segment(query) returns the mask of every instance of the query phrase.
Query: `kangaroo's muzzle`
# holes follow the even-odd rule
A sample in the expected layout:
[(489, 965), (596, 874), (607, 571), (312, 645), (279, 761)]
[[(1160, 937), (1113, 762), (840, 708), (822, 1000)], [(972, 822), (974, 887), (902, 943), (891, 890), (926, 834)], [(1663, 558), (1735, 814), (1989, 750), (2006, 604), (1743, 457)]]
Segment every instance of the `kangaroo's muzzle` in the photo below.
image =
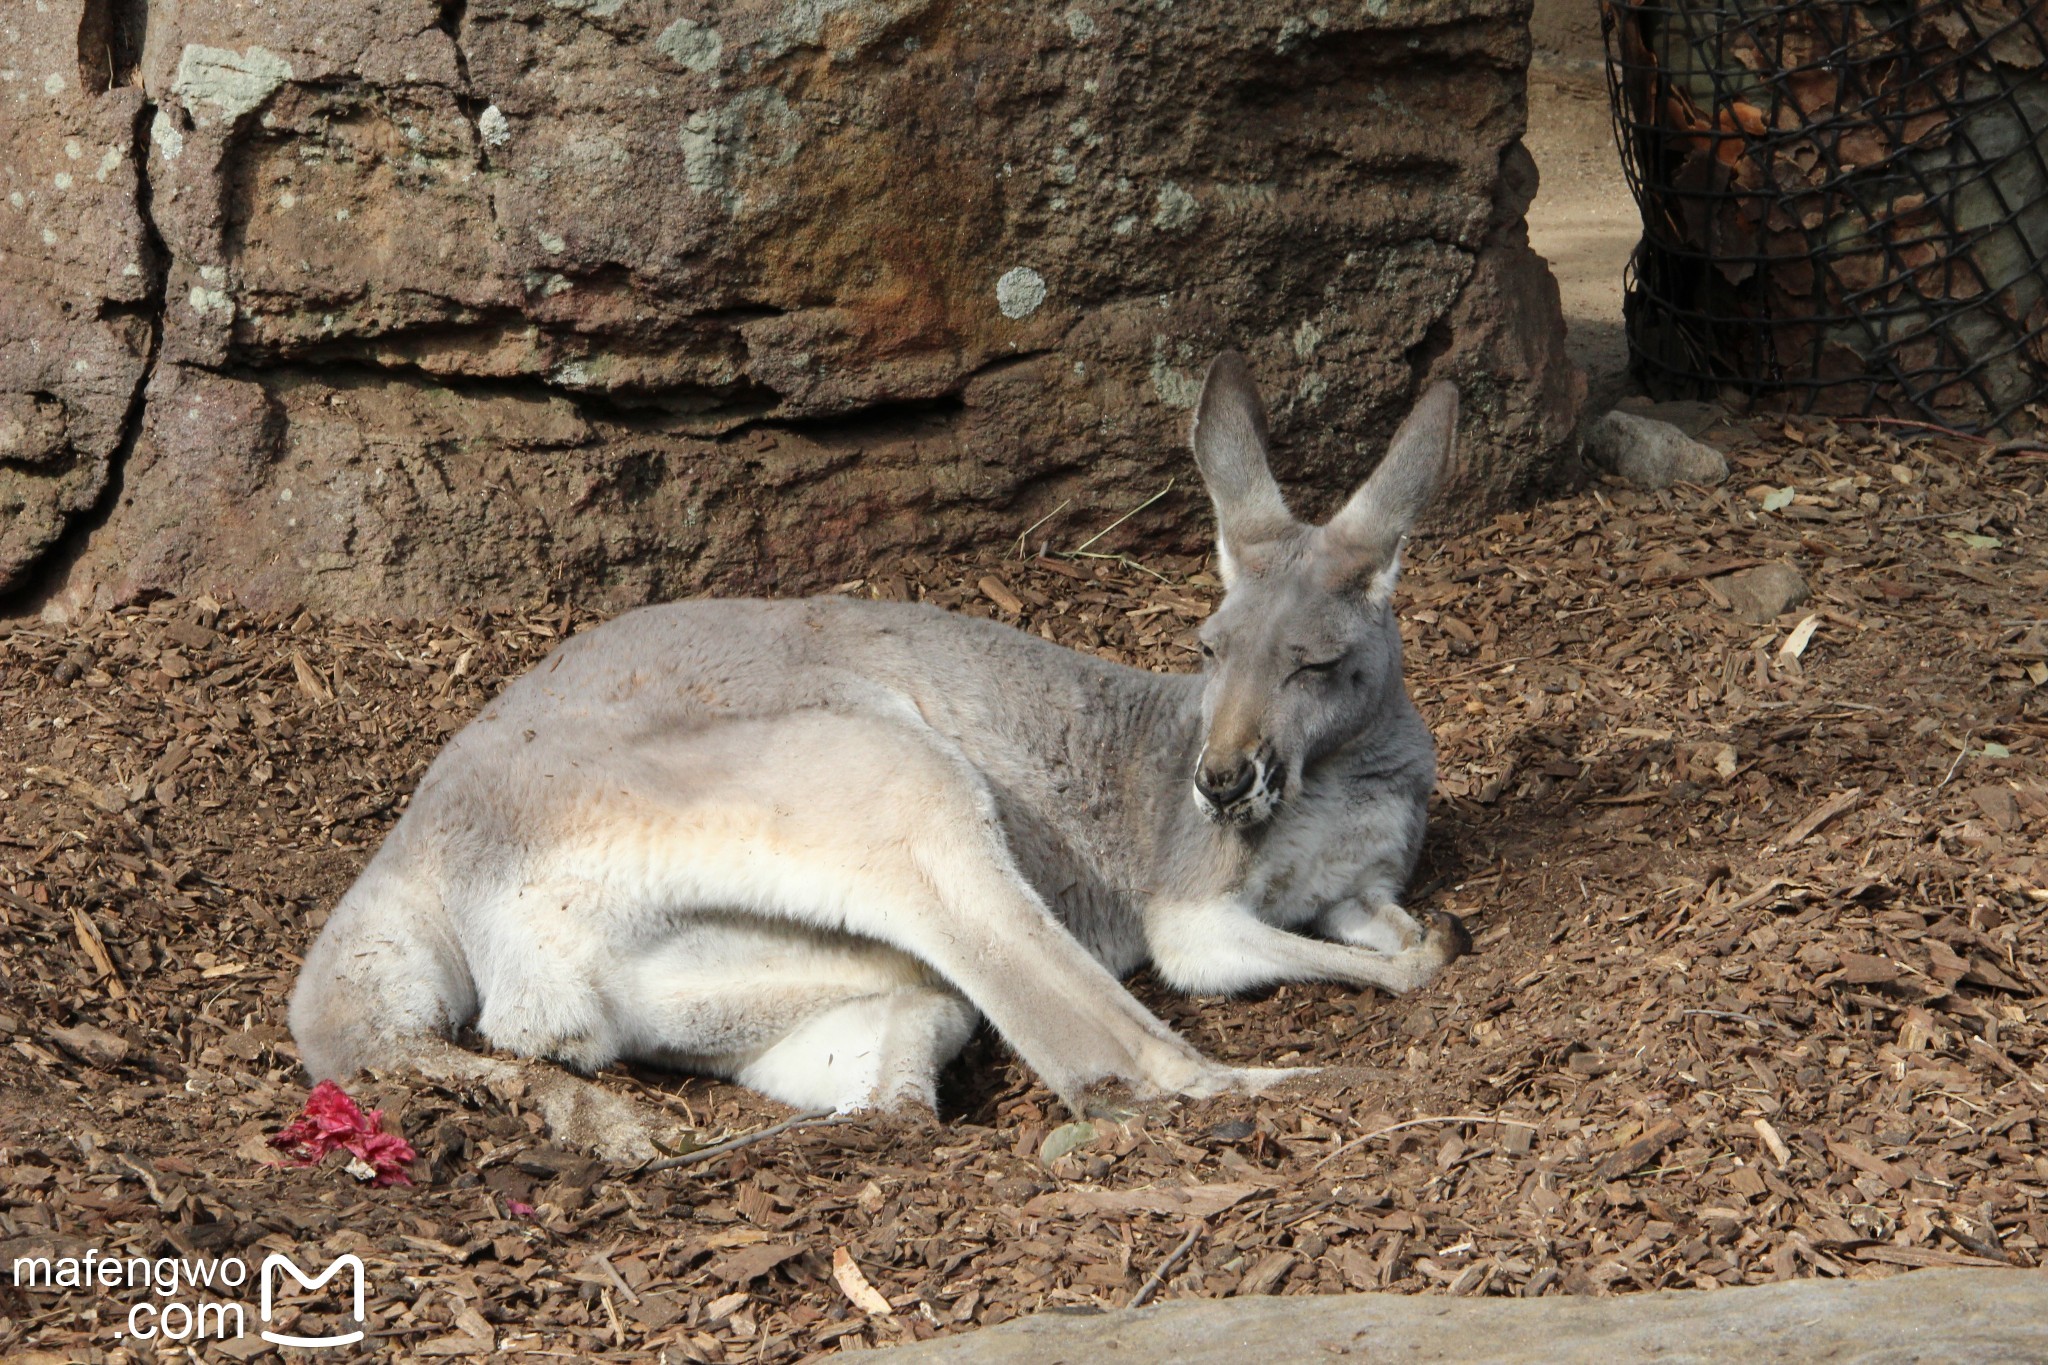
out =
[(1213, 765), (1206, 762), (1199, 767), (1196, 778), (1197, 789), (1204, 800), (1217, 809), (1225, 809), (1250, 793), (1258, 778), (1257, 765), (1248, 757), (1219, 765)]
[(1213, 757), (1206, 748), (1198, 761), (1193, 785), (1197, 802), (1212, 821), (1241, 826), (1256, 824), (1270, 818), (1280, 799), (1275, 777), (1285, 769), (1275, 762), (1269, 746), (1261, 746), (1257, 751)]

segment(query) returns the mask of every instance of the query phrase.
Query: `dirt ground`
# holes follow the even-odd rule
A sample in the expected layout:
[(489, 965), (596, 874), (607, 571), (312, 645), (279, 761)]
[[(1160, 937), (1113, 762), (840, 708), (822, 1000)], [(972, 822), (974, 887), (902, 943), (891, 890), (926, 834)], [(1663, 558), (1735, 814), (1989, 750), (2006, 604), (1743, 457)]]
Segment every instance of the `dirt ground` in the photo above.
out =
[(1537, 0), (1532, 18), (1533, 55), (1528, 82), (1528, 130), (1524, 142), (1540, 169), (1540, 188), (1527, 214), (1531, 245), (1548, 260), (1559, 287), (1569, 354), (1589, 375), (1589, 411), (1604, 412), (1631, 388), (1623, 314), (1623, 270), (1640, 236), (1642, 224), (1616, 150), (1604, 74), (1604, 51), (1597, 5), (1590, 0)]
[(1641, 220), (1615, 152), (1607, 95), (1600, 75), (1573, 68), (1536, 66), (1530, 76), (1530, 132), (1526, 143), (1540, 166), (1541, 188), (1527, 215), (1531, 245), (1548, 260), (1559, 287), (1569, 355), (1588, 373), (1591, 411), (1603, 412), (1632, 387), (1627, 375), (1628, 355), (1623, 319), (1624, 269), (1641, 233)]
[[(1904, 431), (1801, 424), (1741, 428), (1729, 486), (1648, 494), (1607, 485), (1414, 549), (1401, 601), (1412, 685), (1441, 742), (1441, 792), (1413, 901), (1464, 915), (1477, 951), (1412, 999), (1292, 986), (1249, 1001), (1142, 995), (1205, 1050), (1237, 1062), (1350, 1067), (1307, 1097), (1175, 1104), (1081, 1129), (987, 1036), (953, 1070), (940, 1120), (863, 1119), (797, 1129), (693, 1167), (636, 1175), (552, 1147), (517, 1103), (386, 1078), (357, 1088), (419, 1147), (412, 1187), (363, 1187), (338, 1164), (279, 1169), (265, 1143), (306, 1098), (281, 1013), (299, 951), (394, 819), (437, 745), (503, 683), (589, 619), (572, 607), (432, 623), (354, 624), (178, 599), (65, 628), (18, 624), (0, 644), (0, 1269), (22, 1255), (261, 1256), (280, 1249), (311, 1268), (346, 1250), (366, 1262), (373, 1344), (392, 1359), (482, 1355), (788, 1361), (1058, 1310), (1092, 1311), (1150, 1298), (1383, 1290), (1462, 1294), (1606, 1293), (2041, 1260), (2048, 1239), (2047, 866), (2048, 557), (2038, 532), (2048, 457)], [(884, 565), (846, 593), (926, 597), (1150, 667), (1183, 667), (1216, 587), (1200, 563), (990, 555), (978, 562)], [(137, 1359), (153, 1352), (120, 1335), (138, 1291), (25, 1292), (0, 1278), (0, 1356), (14, 1362)], [(773, 1124), (784, 1112), (728, 1085), (619, 1070), (605, 1080), (673, 1107), (711, 1140)], [(1805, 573), (1814, 597), (1771, 624), (1746, 624), (1727, 609), (1714, 575), (1781, 559)], [(194, 1349), (210, 1360), (271, 1352), (251, 1335)], [(303, 1333), (323, 1309), (303, 1301), (284, 1318)]]

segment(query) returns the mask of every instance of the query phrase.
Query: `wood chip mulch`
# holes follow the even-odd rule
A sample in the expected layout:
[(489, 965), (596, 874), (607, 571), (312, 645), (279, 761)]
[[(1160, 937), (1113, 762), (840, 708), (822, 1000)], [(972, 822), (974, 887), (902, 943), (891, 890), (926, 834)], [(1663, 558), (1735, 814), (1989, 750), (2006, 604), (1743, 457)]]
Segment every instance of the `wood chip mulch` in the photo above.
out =
[[(451, 1093), (397, 1075), (357, 1085), (419, 1149), (412, 1187), (360, 1186), (337, 1162), (285, 1170), (266, 1143), (306, 1098), (282, 1012), (299, 950), (386, 831), (437, 746), (511, 676), (592, 617), (569, 607), (431, 623), (351, 624), (200, 599), (164, 601), (64, 628), (20, 623), (0, 635), (0, 1349), (7, 1361), (152, 1359), (169, 1344), (122, 1338), (130, 1290), (22, 1291), (6, 1279), (15, 1256), (79, 1253), (364, 1259), (373, 1342), (385, 1355), (783, 1361), (928, 1337), (1031, 1313), (1177, 1298), (1377, 1290), (1482, 1295), (1621, 1292), (1966, 1265), (2039, 1266), (2048, 1237), (2048, 857), (2048, 560), (2042, 455), (1810, 424), (1750, 432), (1727, 487), (1647, 493), (1607, 485), (1412, 549), (1403, 600), (1412, 684), (1442, 744), (1442, 789), (1414, 900), (1465, 915), (1478, 947), (1434, 988), (1405, 1000), (1297, 985), (1251, 1000), (1180, 1000), (1139, 981), (1142, 996), (1207, 1051), (1234, 1061), (1338, 1067), (1306, 1097), (1181, 1103), (1078, 1126), (987, 1036), (970, 1045), (938, 1121), (871, 1118), (796, 1128), (697, 1165), (634, 1175), (553, 1146), (515, 1099)], [(1192, 632), (1218, 590), (1198, 561), (988, 557), (888, 565), (843, 592), (936, 600), (1148, 667), (1192, 667)], [(604, 1080), (677, 1110), (711, 1143), (788, 1116), (730, 1086), (622, 1068)], [(1806, 575), (1813, 597), (1769, 625), (1738, 620), (1716, 577), (1781, 559)], [(252, 1327), (205, 1358), (274, 1356)]]

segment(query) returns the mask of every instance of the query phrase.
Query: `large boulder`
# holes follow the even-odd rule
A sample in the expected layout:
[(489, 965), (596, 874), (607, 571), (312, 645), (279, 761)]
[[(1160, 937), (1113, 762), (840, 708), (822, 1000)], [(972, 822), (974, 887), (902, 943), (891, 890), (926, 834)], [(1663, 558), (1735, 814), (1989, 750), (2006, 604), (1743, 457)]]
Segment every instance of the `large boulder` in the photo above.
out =
[[(518, 601), (560, 587), (615, 605), (696, 590), (799, 590), (858, 575), (876, 555), (1009, 539), (1050, 514), (1035, 536), (1071, 544), (1174, 484), (1121, 532), (1137, 543), (1197, 545), (1206, 530), (1181, 437), (1204, 362), (1225, 344), (1245, 348), (1269, 390), (1284, 479), (1318, 512), (1354, 483), (1420, 386), (1447, 375), (1466, 389), (1463, 486), (1445, 504), (1468, 513), (1518, 496), (1569, 441), (1582, 384), (1564, 356), (1555, 289), (1521, 229), (1535, 174), (1521, 146), (1527, 0), (1423, 0), (1402, 6), (1085, 0), (1065, 7), (936, 4), (935, 0), (469, 0), (342, 0), (258, 7), (231, 0), (156, 0), (96, 105), (11, 100), (38, 148), (93, 115), (121, 151), (102, 210), (57, 206), (60, 242), (92, 211), (109, 245), (63, 259), (111, 261), (120, 223), (145, 255), (151, 222), (165, 249), (133, 282), (110, 264), (94, 287), (123, 306), (0, 319), (0, 352), (77, 353), (91, 327), (161, 325), (115, 502), (54, 599), (60, 609), (198, 588), (367, 613)], [(125, 429), (73, 417), (71, 392), (22, 362), (0, 388), (65, 404), (75, 467), (100, 461), (91, 494), (47, 492), (31, 549), (0, 538), (0, 584), (22, 585), (58, 530), (104, 490)], [(45, 11), (0, 21), (79, 45), (100, 0), (46, 0)], [(11, 220), (0, 289), (50, 269)], [(55, 471), (0, 453), (0, 497), (19, 468), (55, 488)]]

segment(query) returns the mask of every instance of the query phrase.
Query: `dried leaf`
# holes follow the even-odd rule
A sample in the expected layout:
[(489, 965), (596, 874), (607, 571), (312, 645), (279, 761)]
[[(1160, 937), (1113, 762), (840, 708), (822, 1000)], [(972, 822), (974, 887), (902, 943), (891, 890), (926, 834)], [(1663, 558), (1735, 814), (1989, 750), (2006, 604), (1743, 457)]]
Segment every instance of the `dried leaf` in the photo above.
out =
[(745, 1284), (765, 1275), (785, 1261), (802, 1254), (804, 1247), (800, 1244), (758, 1244), (737, 1250), (713, 1263), (706, 1270), (713, 1279), (724, 1283)]
[(99, 979), (112, 999), (125, 999), (127, 991), (116, 970), (98, 928), (80, 908), (73, 906), (70, 911), (75, 933), (82, 948), (94, 965)]
[(1668, 1118), (1658, 1122), (1642, 1135), (1618, 1149), (1602, 1162), (1596, 1171), (1596, 1180), (1610, 1181), (1639, 1169), (1662, 1152), (1686, 1132), (1685, 1124), (1675, 1119)]
[(1821, 620), (1820, 613), (1812, 613), (1803, 618), (1787, 637), (1778, 652), (1780, 659), (1798, 659), (1803, 655)]
[(1781, 849), (1793, 848), (1822, 827), (1860, 802), (1862, 795), (1862, 787), (1852, 787), (1833, 796), (1792, 827), (1775, 845)]
[(332, 700), (331, 692), (301, 651), (295, 649), (290, 656), (300, 693), (316, 702), (324, 702)]
[(1049, 1166), (1059, 1158), (1093, 1142), (1100, 1136), (1100, 1131), (1095, 1124), (1087, 1120), (1078, 1120), (1055, 1129), (1046, 1137), (1039, 1150), (1039, 1158), (1042, 1163)]
[(840, 1245), (833, 1252), (833, 1272), (835, 1282), (850, 1301), (864, 1312), (877, 1316), (891, 1315), (895, 1310), (865, 1277), (848, 1249)]

